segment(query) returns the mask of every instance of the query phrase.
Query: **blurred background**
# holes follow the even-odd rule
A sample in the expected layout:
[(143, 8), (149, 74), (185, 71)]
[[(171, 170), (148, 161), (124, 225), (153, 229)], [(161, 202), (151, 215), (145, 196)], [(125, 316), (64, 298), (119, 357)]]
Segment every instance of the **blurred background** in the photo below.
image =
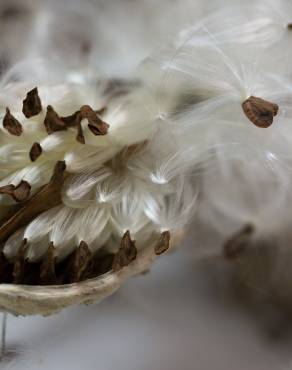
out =
[[(257, 304), (246, 298), (235, 277), (232, 267), (225, 261), (200, 253), (202, 246), (197, 244), (198, 236), (194, 231), (177, 251), (159, 260), (147, 274), (130, 280), (114, 295), (99, 305), (75, 307), (48, 318), (36, 317), (24, 318), (8, 317), (7, 341), (7, 355), (0, 365), (0, 369), (16, 369), (127, 370), (276, 370), (289, 370), (292, 366), (291, 338), (289, 324), (286, 315), (268, 302)], [(56, 73), (69, 74), (90, 72), (109, 78), (121, 77), (129, 79), (137, 65), (154, 50), (172, 38), (183, 26), (200, 19), (211, 9), (218, 9), (229, 1), (219, 0), (198, 1), (190, 0), (46, 0), (0, 0), (0, 73), (2, 77), (16, 64), (26, 59), (39, 60), (54, 66)], [(216, 245), (216, 236), (208, 236), (213, 241)]]

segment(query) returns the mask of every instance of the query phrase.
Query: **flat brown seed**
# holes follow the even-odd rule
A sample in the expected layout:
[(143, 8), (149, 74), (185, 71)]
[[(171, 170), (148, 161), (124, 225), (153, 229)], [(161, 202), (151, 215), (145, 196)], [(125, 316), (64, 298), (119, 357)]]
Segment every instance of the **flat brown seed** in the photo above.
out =
[(168, 231), (163, 231), (165, 232), (161, 233), (160, 237), (156, 245), (155, 246), (155, 253), (156, 255), (160, 255), (169, 249), (170, 241), (170, 232)]
[(32, 162), (36, 161), (38, 157), (42, 154), (42, 148), (40, 144), (36, 142), (32, 145), (32, 146), (29, 153), (30, 159)]
[(38, 94), (38, 90), (37, 87), (28, 92), (26, 97), (23, 101), (23, 106), (22, 111), (26, 118), (30, 118), (30, 117), (38, 115), (42, 110), (42, 106), (40, 98)]
[(79, 143), (84, 144), (85, 144), (85, 140), (81, 124), (80, 122), (77, 126), (77, 132), (76, 139)]
[(23, 132), (21, 123), (11, 114), (9, 108), (6, 108), (6, 113), (3, 119), (3, 127), (12, 135), (16, 136), (20, 136), (22, 133)]
[(10, 218), (6, 219), (4, 223), (0, 225), (0, 243), (5, 242), (15, 231), (21, 227), (26, 225), (41, 213), (46, 211), (62, 203), (61, 194), (61, 190), (62, 186), (65, 176), (65, 172), (66, 166), (64, 161), (58, 161), (55, 166), (54, 171), (49, 183), (44, 186), (35, 194), (31, 197), (23, 204), (21, 208), (16, 211)]
[(44, 285), (52, 285), (57, 284), (58, 280), (56, 274), (55, 268), (56, 264), (55, 249), (53, 243), (54, 242), (51, 242), (41, 264), (40, 269), (40, 283)]
[(23, 283), (24, 278), (25, 274), (25, 269), (27, 262), (25, 256), (25, 254), (27, 246), (27, 241), (25, 238), (18, 250), (14, 263), (12, 277), (13, 275), (13, 283), (15, 284), (19, 284)]
[(83, 241), (81, 241), (76, 251), (75, 251), (69, 264), (69, 268), (70, 282), (71, 283), (77, 282), (82, 280), (84, 274), (89, 266), (91, 261), (92, 261), (92, 253), (89, 248), (87, 244)]
[(0, 194), (4, 194), (12, 196), (13, 192), (15, 188), (15, 186), (11, 184), (7, 185), (0, 187)]
[(85, 105), (81, 107), (80, 111), (82, 115), (82, 118), (86, 118), (88, 121), (88, 127), (93, 134), (96, 135), (106, 135), (108, 131), (109, 125), (103, 121), (93, 109), (88, 105)]
[(223, 252), (224, 256), (228, 259), (235, 259), (242, 255), (242, 254), (246, 249), (247, 248), (250, 241), (250, 238), (254, 232), (255, 228), (252, 224), (247, 224), (240, 230), (236, 233), (224, 244), (223, 248)]
[(11, 184), (6, 186), (0, 187), (0, 194), (5, 194), (10, 196), (17, 202), (23, 202), (27, 200), (29, 198), (31, 187), (29, 183), (23, 180), (22, 180), (19, 185), (15, 186)]
[(83, 118), (82, 119), (82, 115), (80, 111), (76, 111), (75, 113), (70, 116), (65, 117), (61, 117), (62, 120), (68, 128), (70, 127), (77, 128), (77, 131), (76, 140), (82, 144), (85, 144), (85, 139), (83, 133), (81, 122)]
[(118, 251), (115, 255), (112, 266), (113, 271), (118, 271), (127, 266), (133, 261), (136, 259), (137, 255), (137, 250), (135, 245), (135, 241), (131, 240), (131, 236), (129, 231), (127, 231), (124, 235), (121, 241), (120, 247)]
[(82, 115), (80, 111), (76, 111), (76, 112), (69, 116), (61, 117), (61, 119), (67, 127), (76, 127), (81, 123), (82, 119)]
[(251, 96), (246, 100), (242, 103), (242, 107), (245, 114), (248, 119), (258, 127), (263, 128), (267, 128), (273, 123), (273, 119), (277, 114), (279, 109), (278, 105), (257, 97)]
[(49, 135), (57, 131), (60, 131), (67, 130), (66, 124), (64, 122), (54, 110), (52, 106), (49, 105), (47, 108), (47, 111), (44, 123), (46, 130)]
[(17, 202), (23, 202), (27, 200), (28, 200), (29, 196), (30, 196), (31, 186), (27, 181), (22, 180), (19, 185), (14, 188), (12, 195), (13, 199)]

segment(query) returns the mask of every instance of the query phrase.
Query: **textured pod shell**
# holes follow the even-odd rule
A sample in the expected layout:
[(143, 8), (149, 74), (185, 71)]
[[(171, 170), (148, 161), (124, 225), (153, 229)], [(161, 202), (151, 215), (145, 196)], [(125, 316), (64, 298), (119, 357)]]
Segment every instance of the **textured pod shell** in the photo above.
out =
[[(81, 304), (92, 304), (100, 301), (114, 293), (123, 283), (127, 278), (144, 272), (148, 270), (157, 257), (155, 250), (155, 246), (152, 245), (139, 251), (136, 259), (129, 265), (117, 272), (111, 271), (99, 277), (81, 282), (72, 284), (55, 286), (32, 286), (9, 284), (0, 284), (0, 309), (15, 315), (20, 315), (25, 316), (37, 314), (47, 316), (56, 313), (69, 306)], [(173, 236), (169, 250), (179, 243), (182, 238), (184, 233), (180, 232)]]

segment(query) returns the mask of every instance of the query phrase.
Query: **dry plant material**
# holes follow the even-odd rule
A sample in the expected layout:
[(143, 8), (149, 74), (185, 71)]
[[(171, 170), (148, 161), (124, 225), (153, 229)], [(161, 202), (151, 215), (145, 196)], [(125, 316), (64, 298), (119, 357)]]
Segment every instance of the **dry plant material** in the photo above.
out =
[(77, 249), (73, 252), (69, 258), (68, 264), (63, 277), (63, 283), (72, 283), (81, 281), (92, 263), (92, 259), (93, 255), (88, 246), (84, 241), (81, 241)]
[(83, 133), (81, 122), (83, 118), (81, 112), (79, 111), (81, 110), (77, 111), (73, 114), (69, 116), (63, 117), (61, 118), (62, 120), (68, 128), (73, 127), (77, 128), (77, 132), (76, 139), (79, 143), (84, 144), (85, 144), (85, 139)]
[(27, 244), (27, 242), (25, 238), (17, 252), (14, 263), (13, 270), (13, 283), (15, 284), (19, 284), (23, 282), (25, 273), (26, 266), (27, 262), (25, 256)]
[(160, 237), (156, 245), (155, 246), (155, 253), (156, 255), (160, 255), (167, 251), (169, 249), (170, 241), (170, 232), (168, 231), (163, 231), (165, 232), (161, 233)]
[(29, 118), (38, 115), (42, 110), (42, 106), (40, 98), (38, 94), (38, 90), (39, 89), (35, 88), (28, 92), (26, 97), (23, 101), (23, 106), (22, 111), (26, 118)]
[(136, 259), (137, 255), (137, 250), (135, 245), (135, 241), (131, 240), (131, 236), (129, 231), (127, 231), (124, 235), (121, 241), (120, 247), (114, 258), (112, 266), (113, 271), (118, 271), (127, 266), (133, 261)]
[(25, 201), (29, 198), (30, 194), (31, 188), (30, 184), (26, 181), (22, 180), (19, 185), (15, 187), (15, 186), (11, 184), (6, 186), (0, 187), (0, 194), (6, 194), (12, 197), (16, 202), (20, 202), (20, 203)]
[(62, 131), (67, 130), (66, 124), (64, 122), (55, 111), (51, 105), (50, 105), (47, 107), (47, 111), (44, 123), (46, 130), (49, 135), (53, 133), (58, 131)]
[(6, 108), (6, 113), (3, 119), (3, 127), (12, 135), (16, 136), (20, 136), (22, 133), (23, 132), (21, 123), (11, 114), (9, 108)]
[(88, 105), (83, 105), (80, 110), (82, 117), (82, 118), (86, 118), (88, 121), (88, 127), (93, 134), (96, 135), (106, 135), (108, 131), (109, 125), (103, 121), (93, 109)]
[(36, 161), (38, 158), (42, 153), (42, 148), (40, 144), (36, 142), (32, 145), (32, 146), (30, 150), (30, 151), (29, 155), (32, 162)]
[(277, 114), (279, 109), (278, 105), (257, 97), (252, 96), (243, 102), (242, 107), (245, 114), (248, 119), (258, 127), (263, 128), (267, 128), (273, 123), (273, 119)]
[(224, 256), (228, 259), (232, 260), (237, 258), (241, 256), (242, 254), (247, 248), (250, 242), (250, 239), (255, 230), (254, 226), (251, 224), (247, 224), (239, 231), (235, 234), (224, 244), (223, 249)]
[(24, 203), (22, 207), (9, 219), (0, 227), (0, 243), (5, 242), (15, 231), (21, 227), (26, 225), (41, 213), (46, 211), (62, 203), (61, 196), (61, 190), (64, 179), (64, 175), (66, 166), (64, 161), (58, 161), (54, 169), (53, 175), (49, 183), (43, 187), (34, 195)]
[(40, 274), (39, 272), (40, 279), (40, 283), (44, 285), (52, 285), (57, 284), (58, 280), (57, 279), (55, 268), (56, 264), (55, 249), (53, 243), (51, 242), (46, 253), (45, 257), (42, 262), (40, 266)]

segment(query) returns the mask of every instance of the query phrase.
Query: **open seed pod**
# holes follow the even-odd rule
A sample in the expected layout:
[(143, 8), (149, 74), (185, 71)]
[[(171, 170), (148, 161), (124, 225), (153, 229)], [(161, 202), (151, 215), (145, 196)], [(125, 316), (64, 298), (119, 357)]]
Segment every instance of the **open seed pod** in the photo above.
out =
[(177, 244), (192, 212), (196, 192), (192, 185), (187, 173), (181, 172), (169, 179), (164, 179), (161, 172), (158, 179), (156, 166), (178, 150), (179, 142), (161, 149), (157, 137), (166, 136), (170, 123), (164, 121), (163, 131), (152, 100), (137, 83), (112, 82), (100, 82), (91, 90), (83, 85), (42, 86), (31, 89), (20, 99), (25, 87), (20, 84), (7, 88), (7, 103), (3, 112), (0, 139), (1, 164), (0, 173), (0, 246), (0, 309), (17, 315), (52, 314), (70, 305), (100, 301), (118, 289), (127, 278), (148, 270), (155, 258)]

